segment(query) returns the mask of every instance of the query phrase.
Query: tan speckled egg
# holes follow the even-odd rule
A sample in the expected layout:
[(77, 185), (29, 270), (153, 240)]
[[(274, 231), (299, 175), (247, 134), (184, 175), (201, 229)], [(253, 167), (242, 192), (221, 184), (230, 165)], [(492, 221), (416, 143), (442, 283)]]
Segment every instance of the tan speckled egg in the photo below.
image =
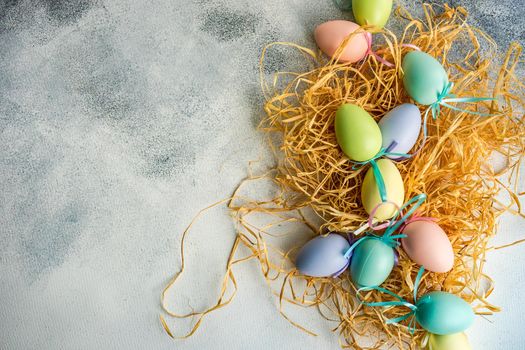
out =
[(414, 221), (407, 224), (402, 233), (407, 236), (401, 240), (403, 249), (412, 260), (416, 263), (423, 266), (426, 270), (441, 273), (447, 272), (452, 269), (454, 261), (454, 254), (451, 243), (443, 229), (437, 223), (430, 221), (424, 221)]
[[(339, 47), (348, 36), (361, 27), (357, 24), (349, 21), (339, 20), (335, 20), (323, 23), (316, 28), (314, 34), (315, 40), (320, 49), (328, 56), (333, 57)], [(339, 57), (339, 62), (356, 62), (362, 59), (367, 55), (369, 47), (369, 41), (371, 45), (371, 33), (363, 32), (355, 34), (351, 37)]]

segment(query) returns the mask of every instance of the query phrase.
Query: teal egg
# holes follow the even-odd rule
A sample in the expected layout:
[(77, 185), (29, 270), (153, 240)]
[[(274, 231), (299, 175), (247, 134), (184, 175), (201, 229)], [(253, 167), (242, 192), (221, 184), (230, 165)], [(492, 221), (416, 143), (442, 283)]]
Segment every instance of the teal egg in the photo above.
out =
[(353, 282), (359, 287), (368, 287), (381, 285), (389, 276), (394, 266), (395, 259), (394, 250), (388, 245), (378, 239), (367, 239), (355, 247), (350, 266), (350, 272)]
[(417, 306), (416, 319), (419, 324), (429, 332), (440, 335), (447, 335), (464, 331), (474, 322), (474, 313), (472, 307), (460, 297), (450, 293), (438, 291), (434, 291), (424, 295), (417, 301), (416, 306)]
[(439, 95), (445, 88), (448, 83), (448, 76), (442, 65), (433, 57), (426, 53), (418, 51), (412, 51), (405, 55), (402, 63), (402, 67), (404, 72), (403, 83), (406, 90), (412, 99), (423, 105), (430, 105), (437, 101)]

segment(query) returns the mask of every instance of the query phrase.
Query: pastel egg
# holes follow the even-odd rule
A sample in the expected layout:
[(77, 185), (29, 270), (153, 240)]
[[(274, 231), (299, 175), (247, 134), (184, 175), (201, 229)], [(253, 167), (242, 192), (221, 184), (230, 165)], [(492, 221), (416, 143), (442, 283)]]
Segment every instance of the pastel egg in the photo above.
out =
[(429, 339), (428, 346), (428, 350), (472, 350), (467, 337), (465, 333), (461, 332), (448, 335), (444, 335), (430, 334)]
[(402, 68), (404, 72), (403, 81), (404, 86), (410, 97), (419, 103), (425, 105), (430, 105), (437, 101), (439, 95), (444, 89), (448, 83), (448, 76), (442, 65), (433, 57), (426, 53), (418, 51), (412, 51), (405, 55), (402, 64)]
[(417, 301), (416, 319), (419, 324), (430, 333), (441, 335), (448, 335), (464, 331), (474, 322), (474, 313), (470, 305), (458, 296), (450, 293), (439, 291), (435, 291), (424, 295)]
[[(380, 159), (376, 162), (384, 181), (388, 201), (395, 203), (400, 207), (401, 207), (404, 201), (404, 184), (398, 169), (394, 163), (388, 159)], [(361, 198), (363, 206), (367, 213), (370, 214), (375, 207), (382, 202), (376, 178), (375, 177), (372, 168), (369, 168), (364, 178), (361, 189)], [(375, 212), (374, 217), (380, 221), (386, 220), (394, 216), (398, 209), (393, 205), (389, 203), (384, 203)]]
[[(332, 58), (340, 46), (342, 45), (346, 38), (361, 27), (357, 24), (349, 21), (339, 20), (335, 20), (333, 21), (325, 22), (316, 27), (314, 34), (315, 40), (320, 49), (327, 55)], [(367, 54), (372, 38), (370, 33), (362, 31), (351, 36), (344, 48), (338, 57), (338, 61), (351, 63), (356, 62), (364, 58)]]
[(382, 138), (380, 129), (376, 122), (369, 113), (359, 106), (352, 104), (345, 104), (337, 109), (335, 120), (335, 129), (337, 141), (342, 150), (351, 160), (358, 161), (365, 161), (371, 159), (381, 150)]
[(350, 243), (345, 238), (338, 234), (329, 234), (326, 236), (320, 236), (311, 240), (304, 245), (299, 252), (296, 259), (296, 267), (304, 275), (315, 277), (326, 277), (335, 275), (345, 269), (349, 263), (349, 259), (343, 256), (350, 247)]
[(393, 1), (391, 0), (352, 0), (352, 10), (357, 23), (361, 25), (373, 25), (382, 28), (387, 22), (390, 15), (392, 9)]
[(368, 287), (381, 285), (389, 276), (394, 266), (395, 261), (394, 250), (389, 246), (378, 239), (367, 239), (355, 247), (350, 266), (350, 272), (353, 282), (359, 287)]
[[(382, 137), (382, 147), (393, 153), (404, 153), (408, 154), (417, 141), (421, 127), (421, 114), (418, 107), (413, 104), (406, 103), (398, 106), (390, 111), (380, 120), (378, 124), (380, 128)], [(403, 159), (405, 158), (392, 156), (386, 156), (392, 159)]]
[(433, 272), (443, 273), (451, 270), (454, 263), (454, 253), (451, 243), (443, 229), (437, 223), (430, 221), (413, 221), (406, 225), (402, 233), (408, 236), (401, 239), (403, 249), (412, 260), (426, 269)]

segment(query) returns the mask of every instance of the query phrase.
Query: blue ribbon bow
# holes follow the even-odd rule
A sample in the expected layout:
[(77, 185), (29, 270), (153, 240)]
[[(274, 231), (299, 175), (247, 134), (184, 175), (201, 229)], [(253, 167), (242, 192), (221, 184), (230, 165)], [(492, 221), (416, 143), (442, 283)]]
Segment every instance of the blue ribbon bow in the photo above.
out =
[[(414, 303), (409, 302), (400, 296), (384, 288), (378, 286), (370, 287), (363, 287), (357, 290), (357, 299), (364, 305), (372, 307), (384, 307), (401, 306), (409, 308), (411, 310), (404, 315), (398, 317), (384, 320), (386, 324), (390, 324), (399, 323), (410, 318), (408, 327), (411, 334), (415, 333), (417, 307), (417, 293), (425, 268), (421, 267), (415, 279), (413, 295)], [(360, 293), (364, 291), (369, 291), (371, 290), (375, 290), (389, 295), (397, 299), (396, 301), (374, 302), (366, 302), (361, 299)]]

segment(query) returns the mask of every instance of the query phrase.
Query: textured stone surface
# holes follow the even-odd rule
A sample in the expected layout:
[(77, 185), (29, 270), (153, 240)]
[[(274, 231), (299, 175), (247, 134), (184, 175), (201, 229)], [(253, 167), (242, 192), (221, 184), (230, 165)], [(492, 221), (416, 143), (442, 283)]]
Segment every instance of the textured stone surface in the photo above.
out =
[[(326, 329), (332, 327), (313, 315), (290, 312), (302, 323), (320, 331), (320, 337), (309, 337), (290, 326), (279, 314), (255, 264), (239, 268), (241, 290), (233, 305), (211, 316), (194, 338), (174, 344), (163, 332), (158, 321), (158, 298), (161, 287), (179, 266), (178, 253), (180, 233), (198, 209), (226, 196), (246, 174), (247, 162), (267, 153), (261, 135), (254, 131), (261, 114), (261, 96), (258, 75), (258, 61), (262, 47), (273, 40), (292, 41), (313, 47), (311, 31), (318, 23), (335, 18), (352, 18), (336, 9), (331, 1), (238, 1), (36, 0), (0, 0), (0, 297), (0, 349), (204, 348), (263, 349), (282, 347), (288, 349), (337, 347), (337, 338)], [(211, 302), (218, 289), (229, 247), (233, 238), (233, 227), (224, 212), (217, 210), (204, 219), (188, 242), (189, 275), (181, 280), (180, 308), (201, 308)], [(504, 307), (505, 312), (492, 318), (493, 324), (479, 318), (468, 334), (477, 349), (519, 349), (525, 340), (519, 327), (523, 310), (516, 286), (523, 285), (525, 275), (518, 262), (522, 260), (519, 247), (490, 255), (487, 267), (499, 283), (491, 301)], [(512, 40), (525, 41), (523, 0), (482, 1), (451, 1), (464, 6), (472, 12), (471, 22), (484, 28), (504, 47)], [(267, 72), (298, 67), (298, 56), (284, 50), (275, 50), (270, 57)], [(519, 235), (519, 222), (508, 219), (502, 226), (499, 240), (506, 243)], [(418, 14), (420, 1), (402, 1), (403, 5)]]

